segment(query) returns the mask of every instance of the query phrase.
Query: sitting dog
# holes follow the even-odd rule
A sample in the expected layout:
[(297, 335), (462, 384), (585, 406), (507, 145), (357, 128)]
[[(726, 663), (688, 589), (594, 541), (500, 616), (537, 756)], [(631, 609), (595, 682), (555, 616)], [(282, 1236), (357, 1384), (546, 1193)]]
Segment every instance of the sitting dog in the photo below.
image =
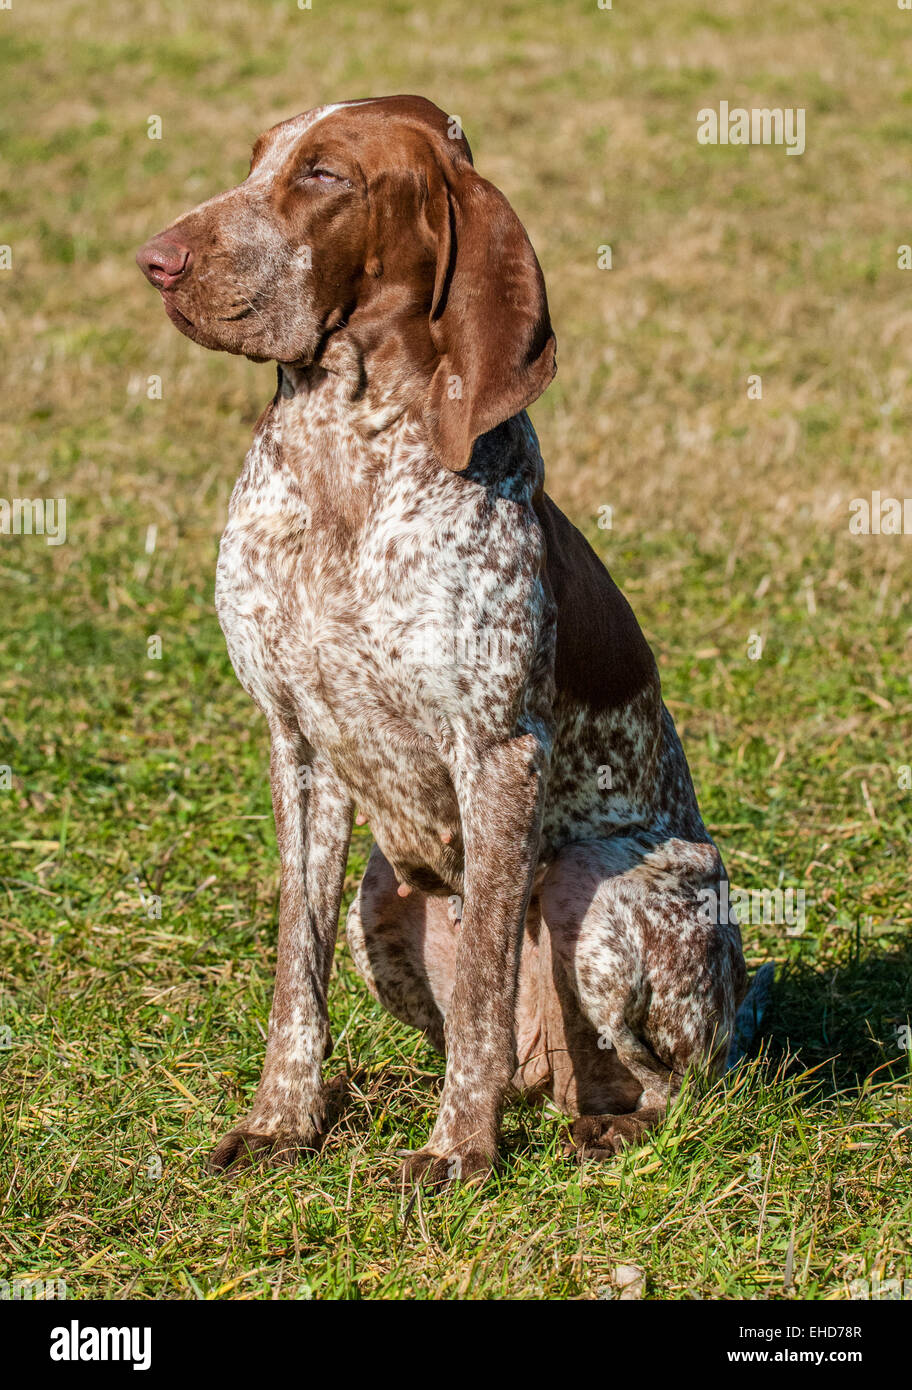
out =
[(269, 722), (271, 787), (281, 866), (278, 963), (263, 1073), (250, 1113), (215, 1148), (215, 1169), (260, 1151), (280, 1162), (318, 1147), (327, 1113), (321, 1066), (331, 1049), (327, 997), (354, 811), (369, 821), (376, 842), (346, 925), (353, 960), (375, 998), (447, 1054), (439, 1114), (426, 1146), (406, 1158), (402, 1177), (438, 1181), (483, 1174), (495, 1163), (502, 1107), (511, 1092), (550, 1097), (573, 1120), (573, 1141), (584, 1156), (611, 1156), (660, 1121), (688, 1066), (721, 1071), (747, 981), (738, 926), (706, 910), (726, 878), (720, 856), (702, 822), (685, 756), (662, 697), (655, 662), (628, 604), (591, 548), (544, 492), (540, 449), (525, 410), (552, 381), (556, 356), (542, 273), (524, 229), (502, 194), (477, 174), (459, 126), (424, 98), (404, 96), (326, 105), (278, 125), (257, 140), (247, 180), (189, 212), (148, 243), (136, 257), (175, 326), (200, 345), (278, 364), (278, 390), (261, 417), (231, 502), (217, 567), (216, 605), (236, 675)]

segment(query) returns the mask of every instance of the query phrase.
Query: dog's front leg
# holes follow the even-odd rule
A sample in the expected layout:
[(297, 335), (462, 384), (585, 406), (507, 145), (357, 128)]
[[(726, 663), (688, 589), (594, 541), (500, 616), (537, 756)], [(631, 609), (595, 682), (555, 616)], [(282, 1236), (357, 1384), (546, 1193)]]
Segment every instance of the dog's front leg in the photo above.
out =
[(350, 799), (328, 765), (313, 757), (299, 733), (289, 726), (273, 724), (270, 772), (273, 805), (281, 867), (277, 968), (264, 1067), (253, 1106), (245, 1121), (222, 1139), (211, 1157), (212, 1168), (219, 1169), (264, 1150), (273, 1162), (291, 1162), (303, 1151), (318, 1148), (323, 1128), (324, 1106), (321, 1066), (330, 1049), (327, 994), (354, 810)]
[(465, 887), (461, 926), (457, 945), (454, 986), (445, 1021), (447, 1065), (438, 1119), (426, 1147), (408, 1157), (399, 1173), (407, 1181), (426, 1176), (433, 1183), (487, 1172), (495, 1162), (503, 1101), (515, 1068), (515, 1002), (522, 935), (538, 853), (548, 754), (535, 736), (525, 735), (486, 748), (457, 779), (465, 849)]

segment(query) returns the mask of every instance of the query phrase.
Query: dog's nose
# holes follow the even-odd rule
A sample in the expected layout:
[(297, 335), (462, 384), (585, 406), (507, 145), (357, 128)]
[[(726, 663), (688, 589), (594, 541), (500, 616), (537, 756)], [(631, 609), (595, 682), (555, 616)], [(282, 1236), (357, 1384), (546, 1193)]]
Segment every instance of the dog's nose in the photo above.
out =
[(153, 238), (141, 248), (136, 257), (137, 263), (149, 281), (159, 289), (170, 289), (188, 270), (192, 262), (192, 252), (188, 247), (164, 237), (159, 236)]

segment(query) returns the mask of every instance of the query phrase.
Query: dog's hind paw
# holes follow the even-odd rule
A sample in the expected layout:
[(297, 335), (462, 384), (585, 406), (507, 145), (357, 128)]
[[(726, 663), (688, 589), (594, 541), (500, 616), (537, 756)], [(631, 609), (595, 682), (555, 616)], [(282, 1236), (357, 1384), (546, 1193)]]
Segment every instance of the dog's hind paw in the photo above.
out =
[(579, 1159), (611, 1160), (626, 1148), (635, 1146), (643, 1142), (648, 1133), (665, 1117), (662, 1109), (645, 1109), (627, 1114), (582, 1116), (574, 1122), (571, 1132), (571, 1142), (565, 1151), (568, 1156), (574, 1155)]

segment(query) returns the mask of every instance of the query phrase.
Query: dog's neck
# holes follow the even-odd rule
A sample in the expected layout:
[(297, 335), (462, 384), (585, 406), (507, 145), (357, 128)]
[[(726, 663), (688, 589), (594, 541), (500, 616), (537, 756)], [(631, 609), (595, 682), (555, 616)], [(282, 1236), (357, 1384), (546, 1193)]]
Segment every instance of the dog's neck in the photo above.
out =
[[(455, 476), (435, 458), (425, 420), (425, 402), (435, 359), (412, 351), (404, 330), (379, 339), (344, 329), (330, 335), (313, 363), (278, 364), (278, 390), (260, 426), (274, 447), (259, 457), (272, 459), (271, 467), (287, 474), (310, 495), (321, 498), (320, 506), (345, 517), (355, 529), (368, 518), (378, 493), (394, 485), (446, 487)], [(478, 439), (471, 463), (459, 477), (462, 485), (476, 483), (506, 496), (534, 495), (543, 485), (543, 468), (537, 440), (526, 415), (522, 413)]]
[(382, 447), (382, 436), (408, 412), (417, 422), (422, 413), (408, 382), (401, 381), (381, 391), (371, 386), (363, 360), (354, 342), (340, 342), (322, 355), (319, 361), (306, 365), (278, 364), (277, 403), (291, 401), (315, 403), (319, 400), (333, 403), (333, 415), (343, 413), (352, 431)]
[(432, 457), (422, 416), (400, 395), (382, 400), (368, 390), (357, 355), (336, 348), (329, 363), (278, 367), (278, 388), (272, 402), (259, 421), (235, 495), (246, 507), (253, 498), (264, 498), (269, 508), (296, 513), (302, 505), (312, 517), (314, 528), (335, 536), (342, 545), (359, 535), (379, 503), (380, 496), (401, 486), (409, 491), (444, 472)]
[(347, 404), (347, 415), (350, 427), (368, 439), (376, 439), (405, 415), (422, 424), (433, 372), (437, 364), (428, 329), (426, 314), (413, 303), (400, 306), (398, 314), (387, 304), (380, 319), (370, 305), (355, 310), (350, 320), (331, 324), (310, 363), (279, 364), (279, 389), (284, 398), (332, 390), (331, 378), (343, 389)]

